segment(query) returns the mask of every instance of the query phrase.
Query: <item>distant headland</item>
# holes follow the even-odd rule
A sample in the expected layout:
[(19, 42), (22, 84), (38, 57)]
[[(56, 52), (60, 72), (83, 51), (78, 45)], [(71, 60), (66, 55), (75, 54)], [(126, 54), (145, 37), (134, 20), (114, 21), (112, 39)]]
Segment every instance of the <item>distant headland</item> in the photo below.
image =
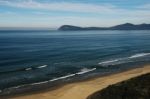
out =
[(64, 25), (59, 28), (58, 29), (58, 30), (63, 31), (71, 31), (86, 30), (150, 30), (150, 24), (140, 24), (136, 25), (129, 23), (124, 23), (126, 24), (122, 24), (110, 27), (82, 27), (70, 25)]

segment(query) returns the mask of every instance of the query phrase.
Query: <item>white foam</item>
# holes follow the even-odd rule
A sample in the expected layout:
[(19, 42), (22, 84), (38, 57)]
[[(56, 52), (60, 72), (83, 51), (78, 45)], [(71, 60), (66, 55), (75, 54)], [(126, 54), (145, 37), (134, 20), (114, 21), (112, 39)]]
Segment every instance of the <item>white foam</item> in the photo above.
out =
[[(44, 83), (53, 82), (53, 81), (61, 80), (62, 79), (68, 78), (76, 75), (84, 74), (84, 73), (90, 72), (96, 70), (96, 68), (88, 69), (88, 68), (83, 68), (83, 69), (81, 69), (81, 72), (75, 73), (75, 74), (69, 74), (70, 75), (62, 76), (62, 77), (55, 78), (47, 81), (49, 81), (37, 82), (37, 83), (32, 83), (32, 84), (24, 84), (24, 85), (14, 86), (14, 87), (11, 87), (7, 89), (17, 89), (21, 87), (23, 87), (27, 85), (39, 85), (39, 84), (44, 84)], [(0, 94), (2, 92), (2, 90), (0, 90)], [(42, 67), (45, 67), (45, 66), (42, 66)], [(47, 65), (46, 65), (47, 66)], [(28, 69), (28, 68), (27, 68)], [(31, 69), (32, 69), (32, 68)]]
[(80, 70), (82, 71), (75, 74), (82, 74), (90, 72), (96, 70), (96, 68), (88, 69), (89, 68), (84, 68)]
[(21, 87), (23, 87), (27, 85), (36, 85), (41, 84), (48, 83), (48, 81), (42, 81), (44, 82), (40, 82), (29, 84), (20, 85), (8, 88), (9, 89), (17, 89)]
[(102, 66), (115, 65), (123, 63), (126, 61), (126, 58), (116, 58), (118, 59), (110, 60), (106, 61), (98, 63), (98, 64)]
[(24, 85), (20, 85), (8, 88), (9, 89), (17, 89), (26, 85), (25, 83)]
[(38, 68), (44, 68), (48, 66), (49, 65), (43, 65), (41, 66), (36, 67)]
[(48, 81), (44, 81), (42, 82), (33, 83), (30, 85), (36, 85), (41, 84), (48, 83)]
[(129, 62), (134, 61), (132, 59), (138, 58), (150, 55), (150, 53), (137, 53), (139, 54), (132, 55), (128, 57), (120, 58), (111, 60), (105, 61), (98, 63), (99, 65), (104, 66), (112, 65), (116, 65)]
[(104, 64), (108, 64), (116, 62), (122, 59), (113, 59), (115, 60), (111, 60), (98, 63), (98, 64), (103, 65)]
[(29, 71), (27, 70), (32, 70), (32, 68), (27, 68), (24, 70)]
[(50, 81), (54, 81), (67, 78), (74, 76), (76, 75), (74, 74), (70, 74), (68, 75), (56, 78), (49, 80)]
[(129, 57), (130, 58), (135, 58), (142, 57), (150, 55), (150, 53), (138, 53), (140, 54), (136, 54)]

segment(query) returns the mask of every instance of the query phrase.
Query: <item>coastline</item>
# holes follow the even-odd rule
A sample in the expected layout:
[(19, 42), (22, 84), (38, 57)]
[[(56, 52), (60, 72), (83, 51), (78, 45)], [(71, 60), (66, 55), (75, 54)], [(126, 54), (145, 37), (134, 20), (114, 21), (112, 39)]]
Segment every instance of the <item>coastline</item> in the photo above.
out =
[(109, 85), (113, 84), (129, 79), (143, 74), (150, 73), (150, 65), (144, 65), (146, 66), (139, 67), (132, 69), (131, 69), (117, 73), (112, 74), (104, 76), (92, 78), (84, 81), (75, 82), (71, 83), (65, 84), (62, 86), (58, 86), (54, 88), (50, 88), (49, 90), (44, 91), (42, 90), (40, 91), (27, 94), (23, 94), (6, 97), (1, 97), (1, 99), (34, 99), (38, 98), (39, 99), (70, 99), (68, 98), (72, 97), (72, 99), (85, 99), (90, 95), (93, 93), (106, 87)]

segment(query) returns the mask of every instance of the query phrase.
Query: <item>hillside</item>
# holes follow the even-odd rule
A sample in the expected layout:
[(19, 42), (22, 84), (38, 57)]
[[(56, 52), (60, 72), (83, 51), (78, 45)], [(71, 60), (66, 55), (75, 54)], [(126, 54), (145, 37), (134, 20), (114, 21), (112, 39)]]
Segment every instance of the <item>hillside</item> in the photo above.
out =
[(131, 79), (117, 84), (109, 86), (106, 88), (102, 90), (95, 93), (88, 97), (88, 99), (150, 99), (150, 73), (148, 74), (147, 74)]
[(124, 24), (118, 25), (110, 27), (83, 27), (68, 25), (64, 25), (59, 28), (58, 29), (58, 30), (63, 31), (70, 31), (85, 30), (150, 30), (150, 24), (143, 24), (135, 25), (130, 23), (126, 23)]

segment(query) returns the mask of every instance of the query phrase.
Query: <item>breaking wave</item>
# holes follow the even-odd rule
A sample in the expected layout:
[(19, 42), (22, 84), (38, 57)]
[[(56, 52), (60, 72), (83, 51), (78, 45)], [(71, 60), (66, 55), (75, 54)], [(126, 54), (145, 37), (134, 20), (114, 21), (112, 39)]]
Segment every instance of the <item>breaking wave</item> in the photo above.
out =
[(150, 56), (150, 53), (137, 53), (139, 54), (132, 55), (128, 57), (120, 58), (110, 60), (101, 62), (97, 64), (105, 67), (106, 67), (110, 65), (116, 65), (130, 62), (135, 60), (136, 59), (144, 57), (146, 57)]
[[(95, 70), (97, 69), (95, 68), (90, 69), (86, 68), (84, 68), (80, 70), (81, 71), (73, 74), (70, 74), (63, 76), (51, 79), (46, 81), (38, 82), (33, 83), (29, 84), (20, 85), (8, 88), (7, 87), (8, 91), (10, 89), (16, 89), (29, 85), (37, 85), (44, 84), (55, 81), (60, 80), (61, 80), (72, 77), (74, 76), (83, 74), (94, 71)], [(2, 91), (3, 90), (0, 90), (0, 94)]]
[(33, 67), (33, 66), (25, 68), (22, 68), (14, 70), (9, 70), (1, 71), (0, 74), (9, 73), (17, 72), (26, 71), (34, 70), (44, 68), (48, 66), (49, 65), (40, 65), (42, 66)]
[(74, 76), (76, 75), (74, 74), (70, 74), (68, 75), (56, 78), (49, 80), (50, 81), (54, 81), (67, 78)]
[(77, 75), (85, 74), (86, 73), (96, 70), (96, 68), (88, 69), (89, 68), (84, 68), (80, 70), (81, 71), (73, 74), (71, 74), (64, 76), (60, 77), (49, 80), (50, 81), (54, 81), (63, 79), (71, 77)]
[(96, 68), (88, 69), (89, 68), (85, 68), (81, 69), (81, 71), (75, 74), (80, 74), (78, 75), (90, 72), (96, 70)]
[(38, 68), (44, 68), (48, 66), (49, 65), (43, 65), (41, 66), (36, 67)]
[(130, 58), (135, 58), (142, 57), (150, 55), (150, 53), (138, 53), (140, 54), (136, 54), (129, 57)]

